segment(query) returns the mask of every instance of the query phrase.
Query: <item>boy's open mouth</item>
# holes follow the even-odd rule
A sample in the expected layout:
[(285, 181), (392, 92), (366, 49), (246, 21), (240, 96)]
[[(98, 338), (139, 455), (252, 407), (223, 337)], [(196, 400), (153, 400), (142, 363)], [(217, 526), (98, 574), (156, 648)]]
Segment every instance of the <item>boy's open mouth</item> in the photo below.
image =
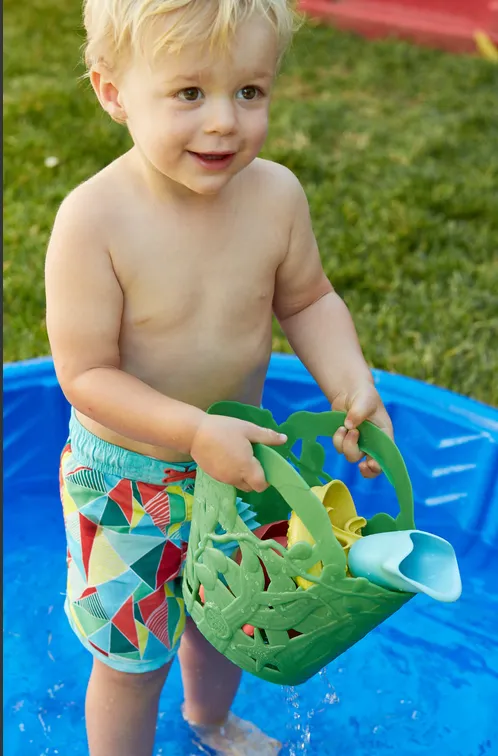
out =
[(203, 153), (190, 151), (189, 154), (199, 162), (204, 167), (211, 169), (217, 169), (226, 168), (232, 161), (235, 156), (236, 152)]

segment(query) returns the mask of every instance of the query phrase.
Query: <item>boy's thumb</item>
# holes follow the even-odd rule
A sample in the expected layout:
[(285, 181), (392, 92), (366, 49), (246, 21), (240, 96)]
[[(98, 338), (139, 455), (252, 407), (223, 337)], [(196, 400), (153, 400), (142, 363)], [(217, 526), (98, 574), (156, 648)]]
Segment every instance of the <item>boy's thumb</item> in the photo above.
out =
[(376, 405), (376, 397), (367, 394), (363, 394), (354, 399), (345, 419), (344, 426), (349, 430), (356, 428), (374, 412)]

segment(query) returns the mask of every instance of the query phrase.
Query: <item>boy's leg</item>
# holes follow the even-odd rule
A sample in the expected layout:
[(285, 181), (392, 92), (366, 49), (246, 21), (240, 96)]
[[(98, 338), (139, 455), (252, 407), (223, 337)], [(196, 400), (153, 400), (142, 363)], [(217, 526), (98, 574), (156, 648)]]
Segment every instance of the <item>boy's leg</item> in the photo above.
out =
[(94, 658), (93, 667), (87, 690), (86, 703), (86, 723), (90, 756), (152, 756), (155, 736), (159, 697), (170, 668), (171, 662), (153, 672), (137, 673), (118, 672)]
[(229, 712), (230, 708), (238, 689), (242, 672), (206, 640), (197, 629), (192, 619), (188, 618), (186, 627), (180, 646), (179, 654), (185, 699), (183, 715), (203, 744), (215, 750), (218, 754), (228, 756), (275, 756), (281, 751), (281, 743), (265, 734), (250, 722), (245, 722)]
[(184, 716), (188, 722), (198, 725), (219, 725), (225, 722), (239, 686), (242, 671), (214, 648), (197, 629), (192, 619), (188, 616), (185, 630), (180, 645), (179, 655), (184, 693)]

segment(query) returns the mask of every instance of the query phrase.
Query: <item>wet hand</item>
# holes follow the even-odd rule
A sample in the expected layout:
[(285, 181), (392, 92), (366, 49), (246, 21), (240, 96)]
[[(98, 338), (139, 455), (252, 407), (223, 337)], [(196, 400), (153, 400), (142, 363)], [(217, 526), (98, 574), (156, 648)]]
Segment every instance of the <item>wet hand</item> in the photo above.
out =
[(245, 492), (253, 491), (262, 492), (268, 487), (262, 466), (254, 456), (252, 444), (257, 443), (273, 446), (284, 444), (287, 440), (286, 436), (275, 431), (260, 427), (255, 424), (234, 418), (215, 415), (206, 415), (204, 420), (200, 424), (194, 437), (190, 453), (195, 462), (207, 473), (216, 480), (232, 485)]
[(338, 429), (333, 438), (333, 443), (337, 452), (344, 454), (347, 460), (351, 462), (357, 462), (361, 460), (359, 467), (364, 478), (375, 478), (382, 472), (378, 463), (369, 456), (365, 457), (364, 453), (358, 448), (359, 432), (357, 428), (363, 421), (368, 420), (380, 428), (392, 439), (394, 438), (392, 424), (389, 416), (378, 393), (373, 384), (367, 383), (350, 394), (343, 392), (333, 400), (333, 409), (347, 412), (344, 426)]

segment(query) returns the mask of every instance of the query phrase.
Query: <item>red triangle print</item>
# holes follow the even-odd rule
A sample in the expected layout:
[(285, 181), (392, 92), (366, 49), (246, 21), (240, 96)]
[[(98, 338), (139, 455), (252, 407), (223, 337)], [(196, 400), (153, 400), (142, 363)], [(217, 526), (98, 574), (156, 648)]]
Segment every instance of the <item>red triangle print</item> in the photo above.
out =
[(146, 624), (151, 614), (165, 602), (165, 595), (164, 588), (160, 588), (153, 593), (139, 601), (139, 607), (144, 621)]
[(168, 606), (166, 600), (159, 608), (154, 611), (147, 621), (147, 626), (152, 633), (168, 648), (171, 648), (168, 630)]
[(91, 552), (93, 546), (93, 542), (97, 531), (98, 526), (80, 513), (79, 515), (82, 555), (83, 565), (86, 577), (88, 580), (88, 570)]
[(164, 485), (147, 484), (142, 482), (137, 482), (137, 486), (141, 496), (142, 502), (142, 506), (152, 519), (157, 528), (164, 529), (170, 522), (170, 511), (169, 498)]
[(98, 592), (96, 587), (87, 587), (83, 592), (80, 597), (80, 599), (82, 599), (89, 596), (94, 594)]
[(162, 587), (166, 581), (167, 582), (177, 577), (179, 573), (181, 564), (181, 550), (170, 541), (167, 541), (164, 547), (156, 575), (156, 587)]
[(131, 523), (133, 512), (133, 502), (132, 481), (123, 478), (108, 494), (109, 497), (118, 504), (129, 523)]
[(133, 599), (131, 595), (129, 598), (114, 616), (111, 621), (129, 641), (139, 650), (139, 642), (134, 618), (133, 603)]

